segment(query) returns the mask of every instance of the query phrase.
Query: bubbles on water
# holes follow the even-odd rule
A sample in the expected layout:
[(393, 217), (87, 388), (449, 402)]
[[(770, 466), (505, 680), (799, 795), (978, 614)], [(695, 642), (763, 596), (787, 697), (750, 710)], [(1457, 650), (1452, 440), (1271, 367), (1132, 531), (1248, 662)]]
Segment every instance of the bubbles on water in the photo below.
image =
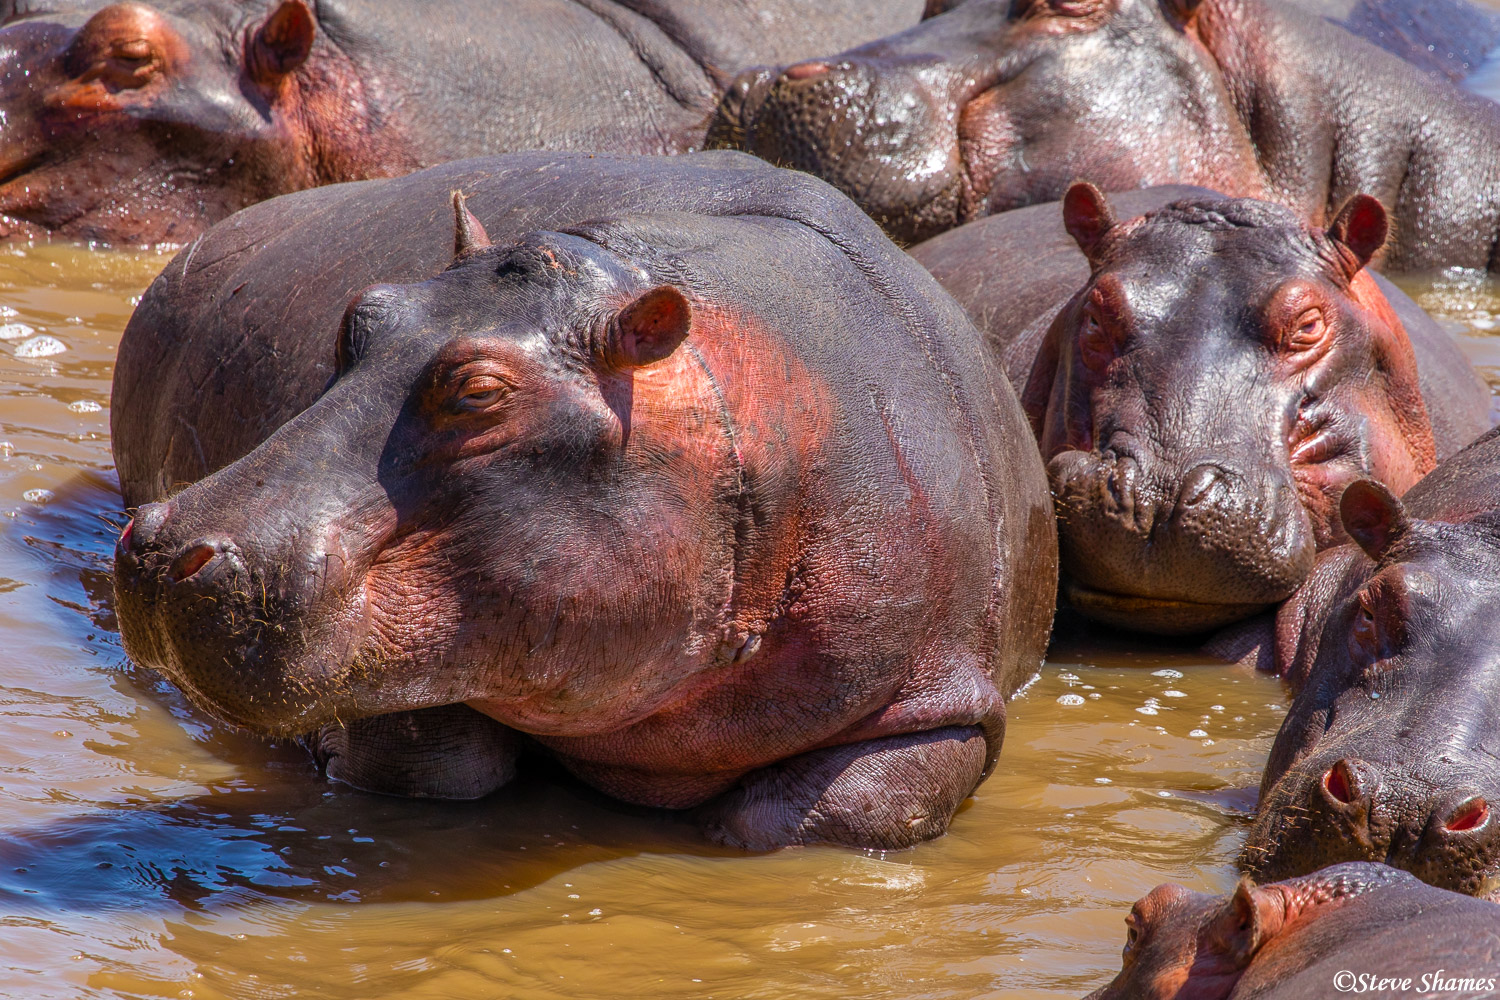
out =
[(1083, 696), (1069, 693), (1061, 695), (1056, 699), (1058, 704), (1068, 706), (1077, 706), (1082, 705), (1086, 702)]
[(1102, 697), (1099, 692), (1095, 691), (1090, 693), (1087, 697), (1091, 700), (1098, 700)]
[(1182, 672), (1174, 669), (1164, 668), (1152, 672), (1152, 676), (1160, 677), (1170, 679), (1179, 679), (1184, 676)]
[(1187, 735), (1191, 738), (1203, 738), (1208, 736), (1208, 733), (1202, 729), (1193, 729)]
[(1210, 705), (1210, 711), (1222, 713), (1226, 707), (1220, 704)]
[(1158, 714), (1161, 706), (1159, 700), (1154, 697), (1149, 697), (1142, 706), (1137, 707), (1135, 710), (1137, 713), (1150, 716)]
[(1078, 675), (1071, 672), (1063, 672), (1058, 675), (1060, 680), (1070, 685), (1081, 681), (1081, 677)]
[(1183, 698), (1187, 697), (1186, 693), (1173, 689), (1168, 689), (1163, 692), (1164, 696), (1172, 698)]
[(1106, 785), (1112, 784), (1112, 779), (1105, 777), (1096, 777), (1094, 780), (1095, 784)]
[(8, 306), (0, 305), (0, 319), (7, 319), (12, 318), (18, 315), (18, 311), (14, 307)]
[(91, 400), (78, 400), (68, 404), (68, 409), (73, 412), (82, 414), (87, 413), (96, 413), (102, 411), (102, 406), (98, 402)]
[(51, 335), (38, 335), (22, 342), (15, 347), (15, 355), (20, 358), (39, 358), (56, 355), (64, 352), (68, 349), (61, 341)]
[(43, 488), (36, 488), (25, 491), (22, 495), (23, 499), (29, 502), (39, 504), (45, 504), (51, 501), (55, 498), (55, 494), (50, 490)]
[(30, 336), (36, 332), (34, 328), (24, 323), (18, 322), (8, 322), (0, 326), (0, 340), (6, 341), (19, 339)]

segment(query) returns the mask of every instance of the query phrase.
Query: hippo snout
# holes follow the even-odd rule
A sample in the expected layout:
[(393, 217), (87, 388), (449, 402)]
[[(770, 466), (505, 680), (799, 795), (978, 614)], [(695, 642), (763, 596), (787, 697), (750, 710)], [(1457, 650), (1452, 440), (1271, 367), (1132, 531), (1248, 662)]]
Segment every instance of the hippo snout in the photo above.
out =
[(120, 535), (115, 554), (115, 585), (124, 643), (133, 660), (157, 668), (207, 710), (229, 722), (262, 732), (288, 732), (306, 727), (294, 724), (311, 710), (325, 711), (320, 696), (339, 704), (337, 695), (324, 693), (337, 685), (336, 672), (328, 668), (308, 670), (299, 653), (313, 641), (316, 630), (305, 627), (306, 611), (329, 601), (339, 603), (347, 589), (343, 580), (326, 575), (314, 584), (291, 553), (267, 550), (252, 539), (209, 529), (188, 517), (177, 517), (171, 502), (144, 505)]
[(1272, 789), (1270, 809), (1263, 809), (1242, 853), (1242, 868), (1261, 881), (1290, 877), (1341, 861), (1378, 861), (1408, 870), (1430, 884), (1476, 896), (1489, 890), (1500, 859), (1500, 830), (1489, 804), (1492, 796), (1470, 781), (1387, 776), (1381, 766), (1356, 757), (1342, 757), (1326, 767), (1311, 764), (1293, 769)]
[(1167, 633), (1192, 633), (1241, 619), (1289, 596), (1310, 572), (1316, 552), (1312, 524), (1288, 475), (1250, 471), (1219, 458), (1190, 458), (1179, 473), (1152, 457), (1119, 450), (1088, 452), (1069, 449), (1049, 461), (1048, 472), (1058, 510), (1066, 595), (1080, 611), (1107, 623)]

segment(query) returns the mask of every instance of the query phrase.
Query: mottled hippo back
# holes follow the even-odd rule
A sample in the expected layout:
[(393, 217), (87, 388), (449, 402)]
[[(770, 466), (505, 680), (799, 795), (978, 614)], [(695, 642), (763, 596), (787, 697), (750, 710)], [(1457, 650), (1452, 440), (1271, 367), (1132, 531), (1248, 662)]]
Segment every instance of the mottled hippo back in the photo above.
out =
[[(938, 834), (999, 752), (1006, 699), (1039, 665), (1055, 595), (1056, 541), (1043, 471), (1013, 391), (960, 307), (847, 200), (821, 182), (730, 155), (664, 161), (535, 155), (458, 164), (396, 181), (322, 190), (259, 205), (216, 228), (182, 254), (148, 293), (124, 338), (116, 381), (115, 446), (129, 503), (142, 505), (116, 552), (116, 591), (127, 652), (166, 674), (211, 713), (269, 735), (464, 706), (534, 738), (585, 780), (623, 799), (676, 808), (718, 801), (709, 826), (725, 842), (756, 846), (818, 841), (896, 847)], [(469, 191), (478, 219), (461, 213), (455, 241), (449, 190)], [(361, 776), (362, 787), (407, 790), (400, 782)], [(893, 780), (921, 794), (895, 806)]]

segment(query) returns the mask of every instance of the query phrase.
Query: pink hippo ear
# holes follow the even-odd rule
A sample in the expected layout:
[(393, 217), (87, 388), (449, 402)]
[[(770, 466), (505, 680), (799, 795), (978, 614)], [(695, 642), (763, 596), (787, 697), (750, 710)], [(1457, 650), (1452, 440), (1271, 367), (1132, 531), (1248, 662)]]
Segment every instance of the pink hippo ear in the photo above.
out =
[(1116, 218), (1104, 194), (1092, 184), (1085, 182), (1076, 182), (1068, 189), (1062, 203), (1064, 226), (1091, 263), (1095, 261), (1097, 250), (1103, 238), (1116, 224)]
[(1410, 520), (1400, 500), (1385, 485), (1369, 479), (1361, 479), (1351, 484), (1345, 489), (1340, 502), (1340, 515), (1345, 532), (1374, 560), (1379, 562), (1394, 543), (1410, 529)]
[(482, 224), (467, 208), (465, 198), (461, 191), (453, 190), (451, 196), (455, 219), (454, 259), (457, 260), (479, 250), (490, 247), (492, 243)]
[(623, 308), (611, 322), (605, 352), (607, 361), (615, 367), (628, 368), (647, 366), (669, 357), (688, 336), (692, 321), (691, 306), (681, 292), (671, 286), (662, 285), (643, 293)]
[(1379, 200), (1367, 194), (1357, 194), (1344, 203), (1327, 231), (1327, 236), (1353, 256), (1345, 262), (1349, 279), (1361, 270), (1384, 245), (1389, 234), (1389, 222), (1387, 212)]
[(1263, 946), (1280, 932), (1286, 920), (1285, 908), (1279, 893), (1256, 887), (1248, 877), (1242, 877), (1230, 901), (1211, 919), (1206, 931), (1207, 942), (1217, 955), (1235, 969), (1244, 969)]
[(305, 0), (283, 0), (253, 35), (247, 57), (248, 69), (252, 78), (263, 85), (272, 85), (301, 66), (311, 52), (316, 32), (316, 21)]

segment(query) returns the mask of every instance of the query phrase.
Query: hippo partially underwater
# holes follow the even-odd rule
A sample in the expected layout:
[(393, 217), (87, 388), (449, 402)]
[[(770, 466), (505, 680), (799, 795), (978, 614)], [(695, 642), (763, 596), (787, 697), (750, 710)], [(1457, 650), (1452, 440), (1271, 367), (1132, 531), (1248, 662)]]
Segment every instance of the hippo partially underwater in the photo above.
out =
[[(216, 227), (181, 253), (149, 290), (121, 342), (111, 426), (126, 502), (139, 508), (117, 547), (115, 585), (124, 646), (135, 661), (163, 672), (213, 715), (260, 733), (309, 736), (331, 775), (362, 788), (411, 795), (478, 797), (509, 780), (523, 735), (593, 787), (636, 804), (694, 810), (713, 838), (747, 848), (820, 842), (893, 849), (935, 836), (994, 765), (1004, 732), (1006, 699), (1037, 670), (1049, 632), (1056, 587), (1056, 539), (1044, 472), (1013, 391), (960, 307), (853, 205), (822, 182), (728, 153), (659, 160), (531, 154), (458, 163), (396, 180), (322, 188), (261, 204)], [(457, 226), (445, 214), (450, 188), (470, 194)]]

